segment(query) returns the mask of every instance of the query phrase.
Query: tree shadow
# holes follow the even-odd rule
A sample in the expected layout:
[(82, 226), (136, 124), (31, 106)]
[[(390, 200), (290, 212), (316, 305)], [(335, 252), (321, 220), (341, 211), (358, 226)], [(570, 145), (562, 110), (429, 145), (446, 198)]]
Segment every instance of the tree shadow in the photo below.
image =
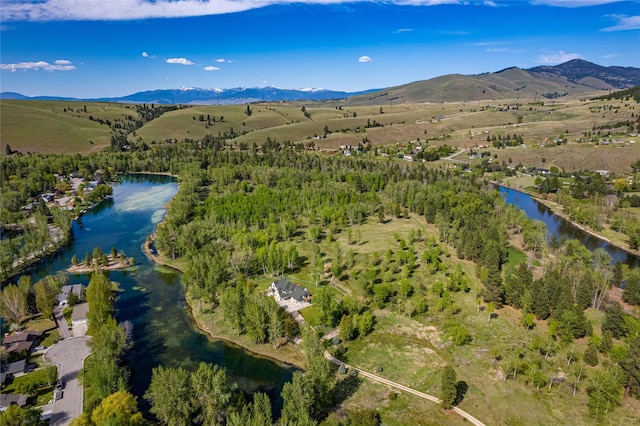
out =
[(339, 405), (346, 400), (355, 393), (361, 384), (363, 380), (356, 374), (350, 370), (342, 380), (338, 380), (334, 389), (334, 401), (335, 405)]
[(463, 401), (464, 397), (468, 390), (468, 384), (464, 381), (458, 381), (456, 384), (456, 397), (453, 405), (458, 405)]

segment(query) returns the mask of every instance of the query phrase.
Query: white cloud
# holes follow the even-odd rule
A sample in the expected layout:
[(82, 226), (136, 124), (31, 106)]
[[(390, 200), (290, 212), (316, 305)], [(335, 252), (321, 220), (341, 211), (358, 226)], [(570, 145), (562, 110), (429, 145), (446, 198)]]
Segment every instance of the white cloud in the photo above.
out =
[(577, 53), (565, 53), (563, 50), (553, 54), (545, 55), (538, 55), (536, 62), (544, 64), (557, 64), (566, 62), (575, 59), (579, 59), (583, 56)]
[(10, 70), (11, 72), (15, 72), (19, 70), (35, 70), (56, 71), (70, 71), (76, 68), (71, 61), (67, 60), (57, 60), (52, 64), (45, 61), (28, 62), (24, 62), (9, 64), (0, 64), (0, 70)]
[(149, 56), (147, 52), (145, 51), (142, 52), (142, 57), (148, 58)]
[(189, 65), (193, 65), (195, 64), (191, 61), (185, 58), (170, 58), (166, 60), (166, 63), (172, 64)]
[(358, 62), (363, 63), (367, 63), (372, 61), (372, 58), (368, 56), (364, 55), (364, 56), (359, 57)]
[(221, 69), (219, 67), (211, 66), (207, 66), (203, 68), (205, 69), (203, 70), (208, 71), (217, 71)]
[(580, 7), (593, 6), (618, 2), (622, 0), (533, 0), (530, 2), (534, 5), (542, 5), (573, 8)]
[(415, 29), (405, 28), (401, 28), (396, 30), (395, 29), (394, 33), (397, 34), (409, 32), (413, 32), (414, 30)]
[(487, 52), (494, 53), (510, 52), (509, 51), (511, 50), (507, 48), (488, 48), (484, 50)]
[[(2, 22), (17, 21), (58, 21), (81, 20), (92, 21), (134, 20), (152, 18), (165, 18), (188, 17), (225, 14), (239, 12), (280, 4), (287, 5), (292, 3), (315, 4), (335, 4), (372, 1), (370, 0), (129, 0), (107, 1), (91, 1), (91, 7), (78, 7), (78, 0), (16, 0), (2, 2), (1, 18)], [(372, 0), (381, 3), (389, 3), (401, 6), (435, 6), (445, 4), (471, 4), (491, 6), (495, 5), (494, 1), (472, 0)], [(594, 3), (598, 1), (579, 0), (580, 3)], [(568, 1), (555, 0), (560, 3), (567, 3)], [(548, 0), (549, 4), (554, 1)]]
[(640, 16), (611, 15), (610, 17), (617, 20), (617, 24), (613, 26), (602, 29), (601, 31), (607, 32), (629, 30), (635, 30), (640, 29)]
[(216, 62), (219, 63), (232, 63), (235, 61), (228, 59), (223, 58), (220, 58), (216, 59)]

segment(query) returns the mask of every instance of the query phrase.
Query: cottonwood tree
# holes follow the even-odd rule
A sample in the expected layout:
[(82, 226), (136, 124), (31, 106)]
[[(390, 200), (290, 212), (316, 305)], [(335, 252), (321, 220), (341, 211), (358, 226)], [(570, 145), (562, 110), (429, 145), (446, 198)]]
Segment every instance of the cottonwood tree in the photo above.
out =
[(213, 425), (224, 424), (225, 415), (233, 394), (234, 387), (229, 384), (228, 378), (225, 370), (216, 365), (201, 362), (198, 369), (191, 374), (190, 380), (192, 404), (193, 409), (196, 414), (195, 419), (202, 424)]
[(100, 400), (105, 398), (115, 392), (126, 389), (129, 376), (129, 370), (120, 366), (120, 360), (126, 345), (126, 339), (124, 331), (117, 323), (113, 317), (108, 317), (99, 329), (95, 331), (93, 337), (90, 342), (92, 353), (92, 357), (87, 360), (87, 366), (85, 374), (85, 383), (90, 386), (94, 395)]
[(191, 392), (190, 381), (190, 373), (186, 370), (180, 367), (176, 368), (166, 368), (161, 365), (153, 369), (150, 386), (143, 397), (150, 402), (151, 406), (150, 411), (162, 424), (170, 426), (178, 426), (190, 424), (190, 420), (194, 410), (191, 400), (188, 396)]
[(59, 292), (59, 288), (55, 287), (47, 280), (44, 279), (37, 282), (34, 287), (36, 307), (43, 317), (50, 318), (53, 316), (54, 307), (56, 300), (56, 296)]
[(92, 422), (97, 426), (119, 425), (134, 426), (141, 426), (147, 424), (138, 410), (137, 402), (135, 396), (124, 390), (120, 390), (106, 397), (93, 411), (91, 415)]
[(227, 416), (226, 423), (227, 426), (272, 426), (273, 424), (271, 403), (267, 394), (260, 392), (253, 395), (253, 402), (247, 405), (244, 405), (241, 410), (232, 412)]
[(27, 294), (15, 284), (7, 285), (2, 292), (0, 299), (0, 312), (4, 318), (12, 324), (18, 325), (20, 323), (27, 313)]
[(589, 415), (601, 422), (606, 414), (622, 404), (623, 388), (620, 384), (622, 377), (622, 373), (620, 369), (617, 365), (611, 365), (605, 370), (599, 370), (595, 371), (590, 379), (587, 387)]
[(92, 335), (111, 317), (114, 311), (113, 302), (113, 293), (111, 284), (106, 276), (96, 270), (93, 273), (86, 291), (87, 302), (89, 305), (89, 310), (87, 314), (88, 328), (88, 334)]

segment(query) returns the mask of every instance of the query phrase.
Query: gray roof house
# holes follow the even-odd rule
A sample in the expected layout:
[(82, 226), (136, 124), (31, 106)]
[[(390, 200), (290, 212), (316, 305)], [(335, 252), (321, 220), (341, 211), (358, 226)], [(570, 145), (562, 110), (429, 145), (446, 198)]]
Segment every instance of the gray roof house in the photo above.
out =
[(74, 284), (72, 285), (66, 285), (62, 287), (60, 294), (56, 295), (56, 300), (57, 304), (61, 306), (66, 304), (67, 300), (68, 300), (69, 294), (74, 293), (78, 296), (79, 299), (82, 299), (83, 284)]
[(5, 364), (6, 363), (2, 363), (0, 369), (0, 384), (4, 384), (7, 378), (13, 377), (24, 374), (27, 370), (26, 360), (22, 360), (14, 362)]
[(27, 404), (28, 395), (20, 394), (6, 394), (2, 393), (4, 394), (0, 394), (0, 411), (5, 411), (10, 405), (14, 404), (20, 406), (18, 407), (22, 407)]
[(277, 281), (272, 282), (270, 289), (274, 295), (275, 299), (278, 301), (282, 301), (292, 299), (297, 303), (309, 302), (311, 299), (311, 295), (307, 289), (292, 283), (286, 278), (282, 278)]

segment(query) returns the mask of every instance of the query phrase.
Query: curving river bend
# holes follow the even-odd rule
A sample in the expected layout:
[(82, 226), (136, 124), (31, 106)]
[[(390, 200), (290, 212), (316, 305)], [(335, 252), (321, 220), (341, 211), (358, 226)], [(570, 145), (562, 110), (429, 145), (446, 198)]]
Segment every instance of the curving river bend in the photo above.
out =
[[(68, 267), (74, 254), (81, 259), (96, 246), (107, 254), (114, 246), (129, 257), (133, 256), (137, 265), (134, 271), (111, 271), (109, 279), (120, 283), (122, 290), (115, 304), (117, 321), (122, 322), (128, 320), (133, 323), (135, 345), (127, 357), (131, 371), (131, 389), (144, 413), (149, 408), (142, 397), (149, 385), (153, 368), (159, 365), (181, 367), (194, 371), (202, 360), (226, 368), (231, 380), (248, 394), (259, 390), (268, 393), (274, 403), (274, 415), (279, 412), (281, 405), (280, 393), (283, 385), (292, 378), (292, 369), (269, 359), (256, 356), (241, 348), (225, 342), (211, 339), (197, 330), (187, 308), (179, 271), (155, 265), (143, 254), (142, 245), (165, 215), (164, 205), (178, 192), (177, 183), (171, 177), (151, 175), (133, 175), (127, 177), (119, 184), (114, 186), (113, 199), (105, 201), (74, 222), (72, 242), (53, 256), (38, 263), (31, 271), (34, 282), (49, 274), (53, 274)], [(68, 282), (88, 284), (89, 275), (70, 275)]]

